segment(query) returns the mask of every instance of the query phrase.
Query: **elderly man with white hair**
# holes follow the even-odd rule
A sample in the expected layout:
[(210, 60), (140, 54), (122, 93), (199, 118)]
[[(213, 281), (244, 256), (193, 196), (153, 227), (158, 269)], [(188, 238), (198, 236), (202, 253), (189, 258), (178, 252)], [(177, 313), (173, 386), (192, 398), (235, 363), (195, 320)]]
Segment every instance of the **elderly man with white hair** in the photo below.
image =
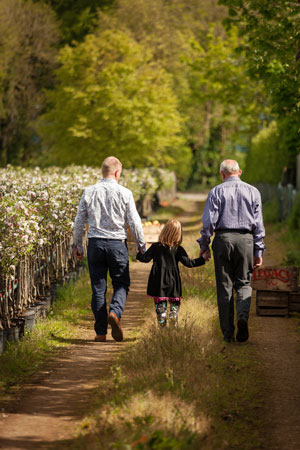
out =
[(233, 289), (236, 291), (236, 306), (237, 328), (236, 338), (238, 342), (246, 342), (249, 336), (248, 322), (252, 290), (251, 285), (251, 278), (253, 269), (262, 265), (262, 256), (265, 248), (264, 243), (265, 232), (263, 222), (260, 192), (255, 187), (243, 182), (240, 178), (242, 173), (237, 162), (229, 159), (222, 162), (220, 166), (220, 172), (223, 183), (213, 188), (208, 195), (203, 214), (201, 236), (198, 240), (201, 249), (200, 256), (208, 249), (212, 235), (215, 234), (212, 246), (214, 258), (219, 316), (220, 324), (225, 342), (235, 342), (234, 309)]
[[(127, 224), (129, 225), (141, 252), (145, 252), (145, 245), (142, 224), (134, 202), (132, 192), (119, 184), (123, 164), (116, 158), (111, 156), (105, 159), (102, 164), (102, 173), (103, 177), (97, 184), (87, 187), (83, 192), (78, 209), (74, 226), (74, 249), (75, 257), (82, 260), (83, 252), (82, 242), (86, 221), (89, 225), (87, 257), (92, 288), (92, 299), (91, 304), (95, 319), (94, 328), (96, 333), (95, 342), (105, 342), (109, 323), (112, 329), (112, 337), (117, 341), (123, 341), (123, 332), (120, 322), (130, 284), (127, 242)], [(106, 301), (107, 277), (108, 270), (112, 280), (113, 292), (108, 315)]]

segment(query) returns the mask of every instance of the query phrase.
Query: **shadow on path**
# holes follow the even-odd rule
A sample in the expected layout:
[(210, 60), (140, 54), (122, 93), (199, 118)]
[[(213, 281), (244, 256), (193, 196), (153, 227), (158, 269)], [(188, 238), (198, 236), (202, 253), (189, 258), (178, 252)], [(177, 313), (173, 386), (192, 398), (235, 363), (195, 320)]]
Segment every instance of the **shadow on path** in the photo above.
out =
[(82, 339), (64, 339), (65, 342), (69, 342), (75, 345), (65, 351), (63, 355), (57, 358), (49, 364), (38, 381), (31, 385), (24, 387), (19, 399), (11, 408), (2, 413), (0, 420), (0, 449), (40, 449), (67, 448), (72, 441), (74, 430), (74, 425), (88, 413), (92, 398), (100, 380), (110, 374), (110, 368), (113, 361), (126, 343), (134, 340), (128, 333), (135, 328), (143, 321), (143, 313), (147, 304), (146, 289), (149, 266), (136, 262), (131, 264), (131, 277), (132, 283), (121, 323), (124, 330), (125, 340), (120, 343), (115, 342), (111, 336), (110, 329), (105, 343), (94, 342), (93, 322), (91, 319), (89, 331), (84, 329)]

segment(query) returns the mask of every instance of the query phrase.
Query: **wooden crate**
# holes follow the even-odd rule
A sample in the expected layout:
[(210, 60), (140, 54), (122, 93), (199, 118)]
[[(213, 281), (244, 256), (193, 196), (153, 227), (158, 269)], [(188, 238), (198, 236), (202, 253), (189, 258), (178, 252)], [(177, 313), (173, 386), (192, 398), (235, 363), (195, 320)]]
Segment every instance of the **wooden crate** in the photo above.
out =
[[(144, 236), (145, 237), (146, 249), (148, 249), (152, 243), (157, 242), (158, 240), (159, 235), (164, 225), (158, 224), (157, 225), (153, 225), (143, 226)], [(128, 240), (127, 244), (128, 248), (128, 251), (130, 255), (136, 255), (137, 252), (136, 247), (136, 243), (133, 235), (129, 227), (127, 231)]]
[(300, 289), (296, 292), (290, 292), (289, 295), (289, 311), (292, 312), (300, 312)]
[(273, 266), (269, 267), (263, 267), (253, 270), (252, 285), (253, 289), (261, 291), (287, 291), (285, 292), (297, 291), (298, 285), (299, 269), (296, 267), (276, 267)]
[(289, 292), (279, 291), (269, 291), (257, 290), (256, 295), (256, 311), (257, 315), (264, 316), (288, 316), (289, 310)]

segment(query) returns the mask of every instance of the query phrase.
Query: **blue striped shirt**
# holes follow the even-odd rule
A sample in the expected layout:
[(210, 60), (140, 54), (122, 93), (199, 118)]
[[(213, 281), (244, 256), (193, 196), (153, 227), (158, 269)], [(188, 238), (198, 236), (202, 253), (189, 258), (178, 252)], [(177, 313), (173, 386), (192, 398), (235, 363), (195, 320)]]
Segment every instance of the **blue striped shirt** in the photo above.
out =
[(239, 176), (233, 176), (211, 190), (208, 196), (205, 206), (202, 219), (203, 225), (201, 232), (201, 237), (198, 241), (202, 250), (206, 250), (209, 246), (211, 237), (216, 230), (226, 229), (233, 230), (245, 230), (253, 233), (254, 245), (254, 255), (261, 257), (265, 248), (264, 242), (265, 232), (262, 214), (261, 197), (259, 191), (254, 187), (240, 180)]

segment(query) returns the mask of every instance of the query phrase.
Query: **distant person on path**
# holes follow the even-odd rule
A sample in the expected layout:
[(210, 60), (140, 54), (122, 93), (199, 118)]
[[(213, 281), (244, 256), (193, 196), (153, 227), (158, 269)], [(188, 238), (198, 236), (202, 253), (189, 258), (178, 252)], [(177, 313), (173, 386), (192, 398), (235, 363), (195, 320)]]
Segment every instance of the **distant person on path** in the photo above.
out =
[[(122, 163), (116, 158), (112, 156), (105, 159), (102, 164), (103, 179), (95, 184), (84, 189), (77, 212), (74, 227), (74, 253), (76, 258), (82, 259), (83, 255), (82, 241), (86, 222), (89, 224), (87, 256), (92, 289), (92, 300), (91, 305), (95, 320), (94, 328), (96, 333), (95, 341), (102, 342), (106, 341), (108, 322), (112, 329), (112, 337), (117, 341), (123, 341), (123, 333), (120, 322), (130, 284), (128, 252), (126, 240), (127, 236), (127, 222), (135, 238), (140, 251), (145, 251), (144, 236), (141, 221), (136, 208), (132, 193), (130, 190), (118, 184), (122, 170)], [(109, 309), (109, 314), (107, 314), (106, 298), (107, 280), (108, 269), (112, 280), (113, 294)]]
[(265, 248), (264, 243), (265, 231), (263, 223), (261, 199), (259, 191), (254, 187), (240, 180), (242, 172), (237, 162), (233, 160), (224, 160), (219, 167), (223, 183), (213, 188), (208, 195), (202, 218), (203, 226), (201, 237), (198, 241), (201, 249), (200, 255), (204, 254), (209, 248), (211, 237), (215, 231), (215, 237), (212, 245), (214, 257), (215, 271), (220, 325), (225, 341), (230, 342), (235, 340), (233, 288), (236, 292), (237, 342), (246, 342), (249, 336), (248, 322), (252, 290), (250, 283), (253, 269), (262, 265), (262, 256)]
[(209, 250), (203, 253), (201, 257), (194, 259), (190, 259), (181, 244), (182, 240), (182, 228), (179, 220), (170, 220), (163, 228), (156, 243), (152, 244), (148, 250), (143, 254), (140, 251), (137, 255), (137, 259), (142, 262), (147, 263), (153, 260), (153, 264), (151, 270), (148, 281), (147, 291), (147, 295), (153, 298), (158, 322), (161, 327), (167, 326), (167, 303), (169, 300), (170, 306), (170, 311), (169, 318), (171, 323), (177, 325), (179, 307), (182, 295), (182, 291), (180, 275), (178, 264), (180, 262), (187, 267), (195, 267), (203, 265), (208, 258), (210, 254)]

